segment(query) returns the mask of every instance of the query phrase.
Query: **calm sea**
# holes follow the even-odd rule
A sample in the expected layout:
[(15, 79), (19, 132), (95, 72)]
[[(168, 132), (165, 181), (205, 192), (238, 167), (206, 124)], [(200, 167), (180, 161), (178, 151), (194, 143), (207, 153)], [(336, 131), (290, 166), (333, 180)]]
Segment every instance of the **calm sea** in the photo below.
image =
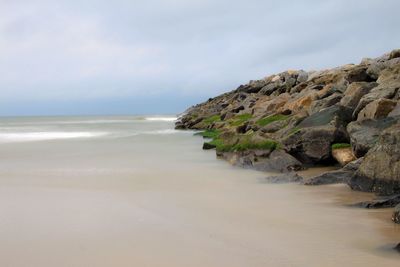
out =
[(390, 210), (367, 210), (348, 208), (345, 204), (372, 197), (368, 194), (352, 192), (343, 185), (311, 187), (292, 184), (278, 185), (262, 183), (262, 178), (269, 174), (233, 167), (223, 161), (216, 159), (214, 151), (203, 151), (201, 147), (203, 140), (192, 132), (174, 130), (174, 116), (122, 116), (118, 117), (54, 117), (0, 118), (0, 266), (58, 267), (65, 266), (175, 266), (223, 267), (308, 266), (398, 266), (400, 257), (390, 249), (400, 240), (400, 228), (390, 222)]

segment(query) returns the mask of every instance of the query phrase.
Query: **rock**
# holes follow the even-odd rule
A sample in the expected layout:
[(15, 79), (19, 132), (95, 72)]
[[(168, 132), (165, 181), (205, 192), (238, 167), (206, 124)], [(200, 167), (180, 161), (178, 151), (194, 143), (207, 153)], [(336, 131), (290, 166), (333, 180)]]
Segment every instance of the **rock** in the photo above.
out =
[(310, 109), (310, 114), (312, 114), (321, 111), (321, 110), (332, 106), (340, 102), (342, 98), (342, 94), (338, 93), (335, 93), (331, 95), (320, 100), (315, 101), (311, 104)]
[(397, 101), (397, 105), (396, 106), (388, 115), (388, 117), (400, 117), (400, 101)]
[(262, 132), (267, 133), (274, 133), (285, 127), (287, 124), (288, 123), (284, 120), (279, 120), (281, 121), (276, 121), (272, 122), (265, 126), (260, 129)]
[(334, 149), (332, 151), (332, 155), (335, 160), (342, 166), (344, 166), (349, 163), (357, 159), (355, 157), (351, 147), (346, 147), (348, 148), (344, 148)]
[(398, 251), (399, 253), (400, 251), (400, 242), (394, 249)]
[(347, 123), (351, 121), (351, 111), (344, 107), (339, 105), (337, 105), (325, 109), (311, 115), (303, 120), (298, 126), (298, 127), (302, 128), (322, 126), (331, 125), (335, 126), (339, 126)]
[[(380, 72), (378, 80), (377, 79), (378, 86), (373, 88), (370, 92), (362, 97), (354, 111), (353, 116), (355, 119), (359, 112), (367, 105), (373, 101), (381, 98), (392, 99), (395, 97), (400, 87), (400, 59), (398, 63), (384, 69)], [(392, 59), (396, 61), (398, 59)]]
[(285, 152), (281, 150), (274, 150), (269, 156), (268, 158), (258, 158), (258, 160), (253, 162), (253, 168), (257, 170), (264, 171), (272, 171), (287, 172), (301, 170), (303, 167), (302, 163), (292, 156)]
[(307, 81), (308, 77), (308, 73), (302, 70), (300, 70), (298, 74), (297, 81), (298, 83), (302, 83)]
[(368, 104), (359, 112), (357, 120), (360, 121), (366, 119), (378, 119), (387, 117), (390, 112), (394, 109), (397, 104), (397, 101), (392, 100), (388, 99), (381, 99), (383, 98), (375, 100)]
[(368, 67), (366, 66), (358, 65), (360, 66), (356, 66), (349, 71), (346, 78), (347, 79), (349, 83), (358, 82), (370, 82), (375, 80), (373, 78), (369, 76), (367, 71)]
[[(392, 219), (395, 223), (400, 224), (400, 204), (398, 204), (397, 204), (394, 210), (392, 217)], [(399, 245), (399, 253), (400, 251), (400, 243)], [(399, 202), (400, 203), (400, 199)]]
[(340, 102), (341, 105), (352, 109), (353, 110), (356, 108), (360, 100), (365, 94), (369, 93), (371, 89), (377, 86), (378, 84), (374, 82), (370, 83), (364, 82), (357, 82), (350, 84), (345, 92), (343, 97)]
[(300, 170), (303, 168), (302, 163), (290, 155), (281, 150), (246, 150), (248, 151), (234, 152), (218, 152), (217, 155), (225, 159), (233, 165), (257, 170), (261, 171), (274, 172), (287, 172)]
[(349, 133), (351, 146), (356, 157), (361, 157), (365, 155), (376, 143), (381, 132), (385, 129), (389, 127), (398, 122), (398, 120), (394, 118), (386, 118), (379, 120), (367, 120), (352, 122), (347, 126), (347, 132)]
[(369, 150), (360, 166), (358, 170), (349, 182), (350, 187), (355, 190), (374, 192), (381, 195), (391, 195), (400, 193), (400, 122), (383, 131), (377, 144), (373, 148)]
[(342, 170), (346, 171), (350, 171), (354, 172), (357, 171), (362, 162), (364, 158), (362, 157), (360, 158), (359, 158), (355, 160), (350, 162), (343, 167)]
[(347, 183), (348, 180), (352, 177), (353, 173), (352, 171), (337, 170), (335, 171), (326, 172), (324, 173), (311, 178), (304, 183), (306, 185), (323, 185), (330, 184)]
[(316, 113), (306, 118), (297, 126), (298, 130), (282, 139), (282, 143), (288, 152), (304, 162), (309, 163), (322, 163), (331, 159), (331, 145), (334, 143), (344, 143), (348, 142), (348, 136), (344, 126), (350, 118), (350, 115), (344, 107), (338, 106), (333, 106)]
[(389, 55), (389, 61), (390, 59), (399, 58), (400, 56), (400, 49), (398, 49), (391, 51), (391, 53)]
[(265, 177), (262, 181), (264, 182), (271, 183), (302, 183), (303, 181), (303, 177), (294, 172), (291, 172), (287, 173), (279, 175), (273, 175)]
[(379, 199), (377, 200), (360, 202), (352, 205), (353, 206), (358, 207), (371, 209), (388, 208), (394, 207), (400, 203), (400, 196), (398, 195), (396, 196), (394, 196), (386, 198)]
[(203, 145), (203, 150), (208, 150), (216, 148), (216, 146), (208, 142), (204, 142)]

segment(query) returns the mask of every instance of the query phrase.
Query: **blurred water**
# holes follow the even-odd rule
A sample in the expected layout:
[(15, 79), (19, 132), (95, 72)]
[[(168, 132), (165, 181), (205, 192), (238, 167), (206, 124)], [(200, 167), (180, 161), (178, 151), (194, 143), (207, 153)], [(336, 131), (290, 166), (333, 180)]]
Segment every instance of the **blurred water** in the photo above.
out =
[(223, 161), (215, 160), (215, 152), (200, 150), (203, 140), (189, 131), (175, 131), (173, 117), (163, 116), (121, 116), (117, 117), (70, 117), (0, 118), (0, 266), (231, 266), (396, 266), (400, 259), (389, 247), (400, 241), (399, 228), (390, 222), (390, 210), (367, 210), (346, 208), (344, 204), (372, 197), (368, 194), (353, 192), (344, 186), (307, 187), (298, 185), (275, 185), (259, 183), (267, 174), (233, 167)]

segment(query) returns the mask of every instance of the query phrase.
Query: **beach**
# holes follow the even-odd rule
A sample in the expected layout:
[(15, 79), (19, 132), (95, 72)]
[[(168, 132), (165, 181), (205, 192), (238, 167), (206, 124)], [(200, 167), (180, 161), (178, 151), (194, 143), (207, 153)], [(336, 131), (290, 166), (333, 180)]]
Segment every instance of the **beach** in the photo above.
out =
[(372, 210), (353, 208), (348, 205), (359, 201), (373, 199), (373, 194), (351, 191), (346, 185), (329, 185), (310, 187), (297, 184), (267, 184), (264, 179), (269, 173), (235, 167), (215, 157), (215, 152), (200, 150), (204, 140), (190, 131), (174, 131), (174, 116), (130, 116), (104, 117), (46, 117), (4, 118), (0, 120), (0, 224), (0, 266), (173, 266), (230, 266), (397, 266), (400, 256), (392, 249), (400, 238), (400, 228), (390, 221), (391, 210)]

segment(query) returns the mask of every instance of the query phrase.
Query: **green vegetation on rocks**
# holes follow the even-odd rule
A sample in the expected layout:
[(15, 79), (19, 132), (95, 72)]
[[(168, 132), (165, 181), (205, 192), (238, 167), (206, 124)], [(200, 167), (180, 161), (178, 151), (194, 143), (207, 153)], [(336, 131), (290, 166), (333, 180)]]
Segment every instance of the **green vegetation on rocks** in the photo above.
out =
[(275, 114), (277, 115), (273, 115), (266, 117), (265, 117), (257, 121), (257, 124), (261, 126), (265, 126), (273, 122), (278, 121), (286, 120), (289, 116), (281, 114)]
[(332, 150), (338, 149), (347, 148), (351, 147), (351, 145), (347, 143), (337, 143), (332, 145)]
[(209, 125), (215, 122), (221, 121), (221, 119), (220, 115), (214, 115), (210, 117), (204, 119), (203, 121), (205, 124)]
[(280, 148), (280, 144), (277, 142), (273, 140), (267, 140), (259, 142), (255, 142), (248, 139), (243, 140), (235, 144), (229, 144), (225, 143), (222, 139), (218, 138), (211, 140), (211, 142), (207, 142), (207, 144), (211, 146), (215, 146), (216, 150), (222, 152), (235, 152), (248, 150), (255, 149), (270, 150), (274, 150)]
[(195, 133), (195, 135), (199, 135), (205, 138), (209, 138), (214, 139), (218, 137), (219, 137), (220, 133), (220, 131), (216, 129), (208, 129), (206, 130), (201, 132)]
[(250, 114), (240, 114), (231, 119), (230, 120), (229, 122), (231, 126), (239, 126), (246, 122), (252, 118), (252, 115)]

